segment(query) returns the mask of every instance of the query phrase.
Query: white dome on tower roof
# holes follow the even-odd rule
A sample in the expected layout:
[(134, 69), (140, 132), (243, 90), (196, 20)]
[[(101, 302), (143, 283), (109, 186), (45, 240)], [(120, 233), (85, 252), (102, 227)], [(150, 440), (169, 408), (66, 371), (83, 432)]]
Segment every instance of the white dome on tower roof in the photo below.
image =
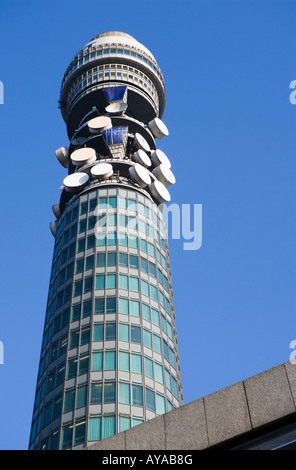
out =
[(115, 31), (106, 32), (99, 35), (95, 37), (85, 45), (78, 51), (76, 55), (83, 51), (86, 48), (92, 46), (97, 46), (111, 44), (122, 44), (135, 47), (141, 50), (147, 54), (156, 62), (156, 60), (152, 53), (145, 46), (140, 43), (134, 38), (126, 33)]

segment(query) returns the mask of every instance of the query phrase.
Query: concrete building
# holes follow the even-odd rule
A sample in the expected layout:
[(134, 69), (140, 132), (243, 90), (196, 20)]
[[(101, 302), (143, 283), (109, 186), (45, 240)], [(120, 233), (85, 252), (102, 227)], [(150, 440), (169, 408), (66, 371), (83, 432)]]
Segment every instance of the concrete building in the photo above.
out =
[(165, 91), (162, 73), (154, 57), (149, 50), (129, 35), (119, 32), (109, 32), (97, 36), (76, 53), (65, 73), (61, 87), (60, 104), (70, 143), (56, 151), (56, 157), (68, 173), (62, 183), (60, 200), (52, 206), (55, 220), (49, 225), (55, 240), (52, 266), (29, 448), (34, 449), (80, 449), (170, 411), (183, 404), (178, 348), (166, 228), (162, 212), (162, 204), (170, 201), (169, 186), (175, 183), (169, 159), (158, 147), (156, 140), (168, 136), (168, 131), (162, 119), (165, 103)]
[(207, 450), (296, 450), (296, 365), (289, 362), (266, 371), (192, 402), (143, 424), (136, 428), (128, 430), (105, 440), (89, 446), (87, 450), (125, 450), (157, 450), (165, 452), (180, 450), (186, 451)]

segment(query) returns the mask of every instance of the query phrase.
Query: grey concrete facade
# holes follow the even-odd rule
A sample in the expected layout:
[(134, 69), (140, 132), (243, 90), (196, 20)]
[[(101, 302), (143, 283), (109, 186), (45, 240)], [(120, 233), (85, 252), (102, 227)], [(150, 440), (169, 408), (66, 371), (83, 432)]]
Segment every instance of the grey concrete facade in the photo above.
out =
[(89, 450), (205, 450), (247, 433), (254, 431), (262, 426), (274, 423), (290, 416), (296, 415), (296, 366), (288, 362), (247, 379), (192, 402), (172, 411), (105, 440), (88, 447)]

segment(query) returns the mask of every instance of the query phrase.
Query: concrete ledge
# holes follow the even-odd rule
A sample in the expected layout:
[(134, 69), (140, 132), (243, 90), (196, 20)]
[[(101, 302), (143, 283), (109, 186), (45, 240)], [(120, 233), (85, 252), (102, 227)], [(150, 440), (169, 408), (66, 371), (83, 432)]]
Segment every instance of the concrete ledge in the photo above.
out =
[(285, 363), (252, 377), (185, 405), (166, 414), (158, 417), (104, 440), (97, 442), (90, 446), (85, 450), (197, 450), (208, 449), (213, 446), (243, 435), (263, 425), (270, 424), (295, 413), (296, 419), (296, 365)]

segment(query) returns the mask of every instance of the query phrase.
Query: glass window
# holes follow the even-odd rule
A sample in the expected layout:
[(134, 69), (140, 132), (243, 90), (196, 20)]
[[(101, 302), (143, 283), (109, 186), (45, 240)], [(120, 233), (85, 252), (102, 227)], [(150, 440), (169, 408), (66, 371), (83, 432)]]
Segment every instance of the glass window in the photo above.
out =
[(81, 336), (80, 343), (81, 345), (88, 344), (90, 341), (90, 327), (86, 327), (81, 330)]
[(86, 214), (88, 209), (88, 205), (87, 202), (83, 202), (85, 203), (81, 203), (80, 208), (80, 215)]
[(114, 208), (118, 207), (117, 206), (117, 197), (115, 196), (113, 197), (109, 197), (109, 207)]
[(108, 225), (109, 227), (114, 226), (118, 225), (117, 224), (117, 215), (115, 214), (109, 214), (108, 217)]
[(125, 431), (131, 427), (131, 419), (128, 417), (123, 416), (119, 416), (119, 432)]
[(127, 234), (120, 232), (119, 233), (119, 244), (120, 246), (124, 246), (127, 247), (128, 245), (128, 238)]
[(85, 270), (88, 270), (93, 268), (94, 264), (94, 255), (89, 255), (91, 256), (86, 257), (85, 264)]
[(63, 411), (65, 412), (72, 411), (74, 410), (75, 400), (75, 389), (68, 391), (65, 394), (64, 403), (64, 407)]
[(153, 334), (153, 350), (161, 354), (162, 353), (161, 348), (161, 341), (160, 337), (155, 334)]
[(107, 245), (110, 246), (116, 245), (117, 240), (116, 233), (109, 232), (107, 235)]
[(68, 361), (67, 375), (67, 379), (69, 379), (76, 376), (77, 372), (77, 369), (78, 359), (76, 358)]
[(106, 300), (106, 313), (116, 313), (116, 297), (107, 297)]
[(168, 362), (169, 360), (169, 351), (168, 346), (166, 342), (166, 341), (163, 340), (163, 346), (164, 356), (167, 360)]
[(138, 385), (132, 384), (132, 404), (138, 406), (143, 406), (143, 387)]
[(105, 299), (103, 298), (98, 298), (96, 299), (95, 300), (95, 304), (94, 313), (97, 314), (104, 314), (105, 312)]
[(149, 263), (149, 273), (152, 277), (156, 278), (156, 268), (155, 264), (154, 264), (150, 262)]
[(115, 382), (105, 382), (104, 387), (104, 403), (112, 403), (116, 401), (116, 386)]
[(156, 410), (155, 401), (155, 397), (154, 393), (151, 389), (147, 388), (146, 389), (146, 407), (151, 410), (155, 412)]
[(96, 275), (96, 281), (95, 288), (98, 289), (105, 289), (105, 275)]
[(152, 319), (152, 323), (158, 326), (160, 326), (159, 316), (159, 312), (156, 310), (152, 308), (151, 307)]
[(85, 238), (81, 239), (79, 239), (77, 243), (77, 253), (84, 251), (85, 247)]
[(147, 320), (147, 321), (151, 321), (150, 307), (144, 303), (142, 303), (142, 312), (143, 318)]
[(85, 441), (85, 437), (86, 423), (85, 421), (83, 421), (75, 423), (74, 436), (74, 445), (77, 445)]
[(128, 255), (125, 253), (119, 253), (119, 265), (121, 266), (128, 267)]
[(73, 428), (73, 424), (69, 424), (65, 426), (64, 425), (62, 429), (62, 433), (61, 448), (64, 449), (72, 446)]
[(77, 391), (76, 404), (76, 408), (78, 408), (86, 406), (87, 402), (87, 386), (80, 386), (82, 387), (78, 387)]
[(86, 278), (85, 277), (84, 284), (84, 293), (86, 293), (92, 291), (93, 281), (93, 277), (91, 276)]
[(128, 243), (129, 247), (134, 248), (138, 248), (138, 240), (137, 236), (131, 234), (129, 235), (128, 236)]
[(123, 341), (129, 341), (129, 325), (121, 323), (119, 325), (119, 339)]
[(129, 303), (128, 299), (123, 298), (119, 298), (119, 313), (125, 314), (129, 314)]
[(106, 326), (106, 341), (111, 340), (116, 340), (116, 324), (114, 323), (107, 323)]
[(101, 422), (102, 418), (100, 417), (91, 417), (89, 420), (88, 437), (89, 441), (92, 441), (101, 440)]
[(84, 318), (91, 315), (92, 303), (92, 301), (91, 300), (83, 302), (82, 315), (83, 319)]
[(148, 274), (148, 264), (147, 260), (146, 260), (143, 258), (141, 258), (141, 271), (142, 271)]
[(144, 329), (143, 330), (143, 341), (145, 346), (151, 349), (152, 349), (152, 336), (150, 332), (148, 330)]
[(116, 252), (109, 252), (107, 256), (107, 266), (116, 266)]
[(101, 233), (97, 233), (96, 235), (97, 241), (97, 246), (105, 246), (106, 244), (106, 235)]
[(130, 384), (121, 382), (119, 382), (119, 402), (121, 403), (130, 404)]
[(144, 359), (145, 375), (146, 375), (151, 378), (154, 378), (153, 365), (153, 361), (146, 357), (144, 357)]
[(104, 416), (104, 422), (103, 420), (104, 426), (103, 437), (104, 439), (109, 437), (115, 434), (116, 430), (116, 423), (115, 416)]
[(131, 342), (132, 342), (140, 344), (141, 342), (141, 328), (133, 325), (131, 325)]
[(149, 297), (149, 286), (148, 282), (147, 282), (142, 279), (141, 282), (141, 290), (142, 294), (148, 297)]
[(142, 373), (142, 357), (141, 355), (132, 353), (131, 356), (131, 371), (135, 373)]
[(131, 256), (130, 254), (129, 259), (130, 268), (137, 269), (138, 269), (138, 256), (132, 255)]
[(144, 239), (140, 239), (140, 249), (146, 253), (147, 253), (147, 243)]
[(84, 260), (83, 258), (78, 260), (77, 260), (75, 264), (75, 274), (79, 274), (79, 273), (83, 272), (84, 268)]
[(98, 253), (97, 255), (96, 262), (96, 266), (99, 267), (105, 267), (106, 265), (106, 253)]
[(150, 292), (151, 298), (157, 301), (158, 301), (158, 291), (156, 287), (150, 284)]
[(74, 290), (73, 294), (75, 298), (76, 295), (81, 295), (82, 293), (82, 280), (78, 281), (77, 280), (74, 284)]
[(129, 371), (130, 369), (130, 357), (129, 353), (121, 351), (119, 351), (119, 368), (120, 370)]
[(175, 369), (175, 357), (174, 352), (170, 347), (169, 350), (169, 354), (170, 362), (173, 368), (174, 367)]
[(160, 415), (165, 413), (165, 398), (162, 396), (158, 394), (156, 394), (156, 412)]
[(123, 209), (127, 209), (127, 200), (125, 198), (119, 197), (119, 207)]
[(177, 399), (178, 397), (178, 391), (177, 382), (175, 378), (173, 377), (171, 377), (172, 383), (172, 390), (173, 394)]
[(93, 341), (103, 341), (104, 339), (104, 325), (103, 323), (101, 324), (94, 324), (93, 333)]
[(84, 356), (79, 359), (79, 368), (78, 372), (80, 376), (81, 375), (87, 372), (88, 372), (89, 358), (88, 354), (87, 356)]
[(69, 345), (70, 349), (78, 346), (79, 342), (79, 330), (75, 330), (77, 331), (72, 331), (70, 334)]
[(154, 364), (155, 380), (163, 384), (164, 382), (163, 372), (163, 368), (162, 365), (155, 362)]
[(108, 274), (107, 277), (107, 283), (106, 287), (107, 289), (112, 288), (116, 288), (116, 274)]
[(92, 383), (91, 386), (91, 390), (90, 403), (93, 404), (101, 404), (102, 402), (102, 384), (100, 383)]
[(139, 279), (136, 277), (131, 276), (130, 279), (130, 290), (135, 292), (139, 292)]
[(168, 370), (166, 368), (165, 371), (165, 378), (166, 386), (171, 392), (171, 376)]
[(140, 317), (140, 302), (135, 300), (131, 300), (130, 303), (130, 315)]
[(116, 352), (114, 351), (106, 351), (105, 354), (105, 370), (112, 370), (116, 369)]
[(141, 419), (136, 418), (132, 418), (132, 427), (139, 425), (139, 424), (143, 423), (143, 420)]
[(119, 274), (119, 288), (121, 289), (128, 290), (128, 276), (121, 274)]

